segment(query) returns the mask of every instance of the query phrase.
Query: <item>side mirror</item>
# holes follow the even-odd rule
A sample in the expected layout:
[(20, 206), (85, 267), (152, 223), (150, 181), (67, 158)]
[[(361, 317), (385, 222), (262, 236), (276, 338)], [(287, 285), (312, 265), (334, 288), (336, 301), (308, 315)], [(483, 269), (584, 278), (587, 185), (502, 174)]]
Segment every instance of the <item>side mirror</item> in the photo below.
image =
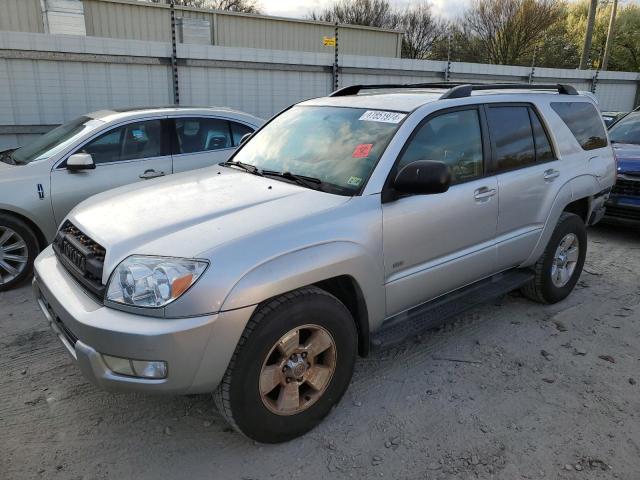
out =
[(86, 153), (77, 153), (68, 157), (66, 164), (67, 170), (72, 171), (77, 171), (84, 170), (95, 169), (96, 167), (91, 155)]
[(446, 192), (451, 184), (451, 175), (449, 167), (445, 163), (438, 161), (421, 160), (409, 164), (402, 168), (394, 180), (393, 187), (398, 193), (417, 194), (434, 194)]
[(251, 133), (247, 133), (242, 136), (240, 142), (239, 141), (239, 146), (244, 144), (253, 134), (253, 132), (249, 132)]

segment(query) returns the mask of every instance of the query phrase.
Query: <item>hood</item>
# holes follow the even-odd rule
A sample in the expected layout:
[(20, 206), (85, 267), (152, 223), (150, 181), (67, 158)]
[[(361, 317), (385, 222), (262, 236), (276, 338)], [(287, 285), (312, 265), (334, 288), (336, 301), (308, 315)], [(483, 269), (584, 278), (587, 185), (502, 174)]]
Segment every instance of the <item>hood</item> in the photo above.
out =
[(613, 146), (618, 165), (618, 174), (636, 175), (640, 175), (640, 145), (634, 144), (623, 144), (616, 143)]
[(195, 258), (222, 245), (272, 227), (299, 219), (343, 204), (351, 198), (316, 191), (270, 178), (266, 178), (224, 167), (212, 167), (150, 181), (137, 183), (99, 194), (81, 203), (67, 217), (86, 234), (106, 249), (105, 278), (122, 259), (132, 254), (157, 255)]

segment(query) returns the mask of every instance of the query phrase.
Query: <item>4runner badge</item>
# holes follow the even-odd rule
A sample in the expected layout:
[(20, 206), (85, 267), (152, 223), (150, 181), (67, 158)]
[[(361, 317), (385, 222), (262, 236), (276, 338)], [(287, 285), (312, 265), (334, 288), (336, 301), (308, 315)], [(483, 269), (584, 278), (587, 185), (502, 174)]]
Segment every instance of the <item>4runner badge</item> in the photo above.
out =
[(42, 184), (37, 184), (37, 188), (38, 196), (41, 200), (45, 198), (45, 196), (43, 186)]

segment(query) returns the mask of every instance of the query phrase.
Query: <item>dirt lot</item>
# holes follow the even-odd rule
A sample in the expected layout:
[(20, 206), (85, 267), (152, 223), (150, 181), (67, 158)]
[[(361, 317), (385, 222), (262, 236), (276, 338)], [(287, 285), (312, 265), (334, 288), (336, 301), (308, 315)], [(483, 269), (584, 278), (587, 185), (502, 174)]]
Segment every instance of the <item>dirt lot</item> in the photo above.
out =
[(439, 331), (359, 361), (352, 385), (341, 403), (319, 428), (297, 441), (275, 446), (257, 445), (228, 430), (208, 395), (166, 398), (104, 393), (86, 382), (47, 327), (27, 287), (0, 295), (0, 479), (148, 479), (186, 478), (237, 479), (308, 478), (507, 479), (640, 479), (640, 330), (640, 233), (627, 229), (601, 226), (591, 231), (586, 269), (575, 292), (565, 301), (553, 306), (536, 305), (514, 294), (495, 304), (476, 309)]

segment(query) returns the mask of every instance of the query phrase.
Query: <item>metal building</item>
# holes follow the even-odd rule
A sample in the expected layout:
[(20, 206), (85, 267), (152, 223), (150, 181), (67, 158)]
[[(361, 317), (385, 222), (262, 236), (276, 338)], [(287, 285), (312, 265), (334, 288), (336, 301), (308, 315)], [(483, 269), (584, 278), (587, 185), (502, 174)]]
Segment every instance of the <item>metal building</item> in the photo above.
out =
[[(123, 39), (167, 42), (171, 40), (170, 7), (161, 3), (150, 3), (138, 0), (0, 0), (0, 30), (36, 33), (72, 34)], [(332, 47), (325, 46), (322, 39), (335, 37), (335, 26), (331, 23), (304, 20), (175, 6), (178, 28), (178, 40), (182, 42), (222, 46), (298, 51), (324, 53), (332, 51)], [(375, 28), (349, 25), (339, 25), (340, 50), (345, 54), (384, 57), (401, 57), (402, 32)]]

